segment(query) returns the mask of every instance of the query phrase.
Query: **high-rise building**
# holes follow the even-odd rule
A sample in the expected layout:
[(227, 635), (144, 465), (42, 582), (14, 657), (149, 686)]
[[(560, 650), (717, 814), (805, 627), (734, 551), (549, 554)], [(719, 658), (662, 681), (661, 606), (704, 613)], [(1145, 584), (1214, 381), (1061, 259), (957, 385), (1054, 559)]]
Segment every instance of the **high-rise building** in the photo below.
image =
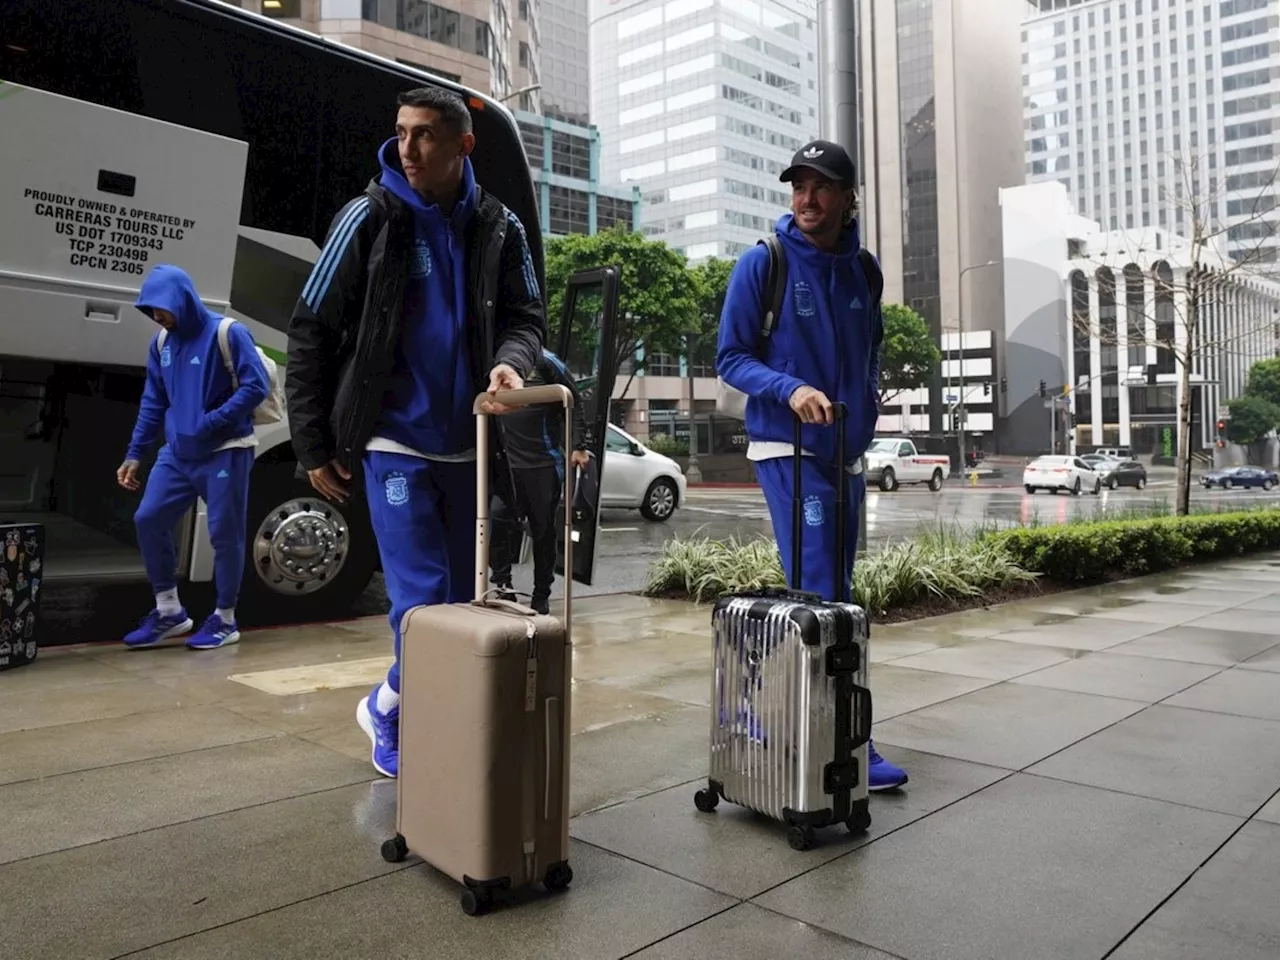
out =
[[(937, 337), (944, 330), (1000, 330), (1003, 320), (1000, 269), (977, 269), (1002, 256), (998, 189), (1023, 183), (1020, 28), (1029, 8), (1026, 0), (858, 0), (863, 182), (863, 241), (879, 258), (885, 274), (885, 300), (908, 304), (925, 318)], [(931, 389), (931, 429), (943, 428), (940, 382)]]
[[(501, 99), (536, 84), (538, 58), (536, 22), (528, 4), (516, 0), (276, 0), (226, 0), (237, 6), (287, 21), (327, 37), (455, 81)], [(537, 89), (523, 94), (513, 106), (535, 110), (539, 108)], [(530, 15), (525, 19), (520, 18), (522, 10)]]
[(1275, 0), (1039, 0), (1038, 12), (1023, 24), (1027, 171), (1029, 181), (1059, 180), (1067, 187), (1077, 212), (1112, 230), (1151, 228), (1191, 237), (1197, 221), (1215, 234), (1225, 230), (1230, 255), (1273, 264), (1280, 249), (1280, 210), (1276, 210), (1280, 123), (1280, 12)]
[[(590, 122), (590, 72), (588, 0), (538, 0), (538, 23), (541, 40), (542, 113), (554, 119), (582, 127)], [(520, 0), (522, 8), (527, 0)]]
[(777, 179), (799, 146), (817, 135), (816, 16), (814, 0), (590, 0), (591, 116), (600, 130), (602, 181), (640, 184), (643, 201), (641, 216), (644, 233), (684, 251), (692, 262), (713, 257), (735, 257), (769, 231), (775, 219), (789, 207), (790, 193)]

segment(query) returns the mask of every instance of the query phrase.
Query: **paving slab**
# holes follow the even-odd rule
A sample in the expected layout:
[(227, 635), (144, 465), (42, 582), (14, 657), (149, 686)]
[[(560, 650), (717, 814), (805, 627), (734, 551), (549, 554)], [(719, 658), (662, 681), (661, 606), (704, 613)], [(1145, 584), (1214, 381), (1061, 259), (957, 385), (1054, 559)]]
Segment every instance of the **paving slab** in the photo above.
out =
[(1280, 721), (1280, 674), (1235, 667), (1219, 673), (1185, 690), (1167, 701), (1167, 705), (1212, 711), (1270, 720)]
[(173, 755), (277, 735), (275, 730), (216, 707), (199, 706), (132, 714), (112, 719), (54, 725), (4, 735), (3, 748), (0, 752), (0, 784), (15, 782)]
[(1079, 656), (1080, 651), (1053, 647), (1013, 643), (995, 639), (985, 639), (968, 643), (945, 647), (896, 660), (894, 666), (936, 671), (948, 674), (998, 681), (1007, 680)]
[(1132, 655), (1214, 665), (1231, 666), (1249, 659), (1276, 646), (1280, 641), (1280, 635), (1226, 630), (1210, 625), (1183, 625), (1165, 629), (1111, 648), (1107, 652), (1120, 655)]
[(1252, 815), (1280, 786), (1280, 723), (1156, 704), (1030, 768), (1031, 772), (1070, 781), (1245, 817)]
[(6, 891), (0, 912), (0, 956), (30, 960), (105, 960), (284, 906), (398, 869), (382, 860), (378, 846), (394, 829), (396, 795), (393, 781), (352, 786), (249, 808), (0, 866), (0, 887)]
[(1265, 635), (1269, 633), (1275, 636), (1276, 616), (1274, 612), (1245, 610), (1240, 608), (1235, 608), (1226, 613), (1220, 613), (1199, 618), (1185, 623), (1190, 627), (1206, 627), (1216, 630), (1238, 632), (1253, 635)]
[(852, 835), (842, 825), (819, 832), (819, 845), (803, 853), (788, 848), (784, 827), (773, 820), (722, 800), (714, 813), (699, 813), (693, 805), (693, 794), (706, 780), (696, 781), (579, 817), (571, 824), (572, 836), (738, 898), (747, 899), (967, 796), (1007, 776), (1010, 771), (894, 748), (886, 748), (893, 761), (907, 768), (911, 781), (904, 789), (871, 797), (872, 826), (867, 833)]
[[(1172, 626), (1191, 622), (1205, 616), (1207, 608), (1203, 605), (1178, 603), (1170, 600), (1140, 601), (1097, 611), (1091, 615), (1102, 618), (1122, 620), (1131, 622), (1163, 624)], [(1221, 607), (1225, 608), (1229, 605), (1224, 603)]]
[(824, 930), (778, 914), (751, 904), (741, 904), (687, 929), (634, 955), (634, 960), (687, 960), (694, 957), (717, 958), (722, 957), (734, 960), (778, 960), (787, 956), (804, 960), (896, 960), (892, 956)]
[(1103, 650), (1161, 629), (1158, 624), (1117, 620), (1094, 616), (1070, 617), (1059, 623), (1038, 625), (1030, 629), (1012, 631), (995, 635), (992, 639), (1027, 644), (1091, 651)]
[(1241, 822), (1229, 816), (1022, 774), (1014, 776), (757, 898), (757, 904), (909, 960), (1022, 960), (1029, 957), (1052, 957), (1056, 960), (1098, 960), (1197, 867)]
[(0, 832), (0, 864), (273, 801), (365, 781), (373, 776), (372, 767), (316, 745), (287, 737), (247, 742), (150, 760), (0, 786), (0, 809), (5, 810), (5, 829)]
[(1180, 604), (1200, 605), (1218, 609), (1240, 606), (1267, 596), (1269, 592), (1265, 585), (1256, 584), (1254, 589), (1216, 585), (1212, 586), (1166, 585), (1145, 588), (1135, 583), (1132, 590), (1125, 591), (1120, 595), (1127, 599), (1159, 602), (1170, 601)]
[(1242, 669), (1251, 670), (1259, 670), (1271, 672), (1280, 672), (1280, 644), (1251, 657), (1239, 665)]
[(466, 918), (458, 908), (458, 885), (422, 864), (303, 902), (137, 953), (130, 960), (220, 960), (269, 957), (273, 960), (353, 960), (357, 958), (394, 958), (400, 960), (525, 960), (544, 957), (559, 960), (616, 960), (735, 905), (731, 898), (576, 841), (570, 850), (575, 879), (570, 890), (558, 895), (537, 893), (518, 905), (496, 910), (484, 918)]
[(1223, 667), (1133, 656), (1120, 656), (1097, 652), (1016, 678), (1015, 683), (1153, 703), (1174, 695), (1221, 672)]
[(1143, 708), (1139, 702), (1005, 683), (1001, 683), (877, 724), (874, 733), (879, 747), (889, 744), (1008, 769), (1022, 769)]
[[(114, 677), (108, 681), (42, 688), (28, 684), (25, 691), (12, 693), (7, 690), (0, 700), (0, 735), (61, 724), (105, 720), (137, 713), (171, 710), (194, 702), (150, 680)], [(38, 676), (41, 660), (15, 671), (15, 676), (30, 670), (29, 675)]]
[(1244, 610), (1265, 612), (1280, 613), (1280, 595), (1273, 593), (1259, 599), (1241, 605), (1240, 609)]
[(706, 775), (711, 714), (705, 707), (682, 707), (667, 715), (634, 720), (583, 733), (573, 739), (571, 749), (571, 811), (574, 815), (606, 805), (646, 795)]
[(1280, 792), (1277, 792), (1262, 808), (1256, 815), (1256, 819), (1276, 824), (1280, 824)]
[(1276, 892), (1280, 887), (1280, 825), (1250, 822), (1112, 955), (1113, 960), (1204, 960), (1208, 958), (1229, 958), (1233, 960), (1273, 960), (1280, 955), (1280, 912), (1277, 908)]
[(914, 669), (894, 663), (873, 664), (870, 673), (870, 682), (873, 693), (873, 722), (878, 722), (959, 696), (990, 685), (993, 681), (923, 669)]

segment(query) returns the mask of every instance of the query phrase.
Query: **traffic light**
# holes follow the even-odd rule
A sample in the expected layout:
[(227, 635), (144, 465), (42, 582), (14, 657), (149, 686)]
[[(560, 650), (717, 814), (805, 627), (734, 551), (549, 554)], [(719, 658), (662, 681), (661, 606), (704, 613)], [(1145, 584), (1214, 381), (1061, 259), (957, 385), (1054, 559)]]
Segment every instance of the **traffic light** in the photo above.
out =
[(1000, 380), (1000, 391), (1002, 394), (1007, 392), (1007, 377), (1002, 377)]
[(991, 387), (990, 382), (983, 382), (983, 396), (989, 396), (991, 391)]
[(1216, 425), (1217, 431), (1220, 435), (1224, 433), (1226, 428), (1226, 424), (1224, 420), (1218, 419)]
[(1047, 394), (1046, 381), (1042, 379), (1039, 382), (1039, 394), (1041, 398), (1045, 398)]

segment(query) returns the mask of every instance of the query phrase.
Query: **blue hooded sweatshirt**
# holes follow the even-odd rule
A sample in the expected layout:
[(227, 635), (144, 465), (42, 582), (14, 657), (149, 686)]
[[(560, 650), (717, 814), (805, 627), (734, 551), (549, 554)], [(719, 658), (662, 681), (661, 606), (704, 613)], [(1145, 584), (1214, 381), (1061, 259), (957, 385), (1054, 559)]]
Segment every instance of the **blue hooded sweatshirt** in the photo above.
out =
[[(790, 395), (799, 387), (806, 384), (847, 405), (846, 456), (851, 464), (870, 446), (878, 416), (878, 370), (883, 328), (879, 309), (872, 310), (870, 286), (857, 256), (861, 244), (856, 220), (843, 232), (837, 253), (827, 253), (808, 243), (787, 213), (775, 225), (787, 258), (786, 286), (780, 314), (768, 339), (762, 336), (769, 257), (767, 249), (759, 244), (743, 253), (730, 275), (720, 320), (717, 357), (718, 376), (748, 396), (745, 424), (750, 440), (793, 443), (795, 416), (789, 405)], [(802, 428), (802, 447), (824, 462), (834, 463), (837, 439), (831, 426), (808, 424)]]
[(382, 146), (379, 155), (382, 171), (379, 183), (406, 205), (413, 215), (414, 242), (404, 294), (400, 336), (396, 348), (394, 365), (374, 435), (428, 456), (455, 456), (474, 448), (473, 390), (466, 332), (467, 280), (464, 231), (476, 208), (477, 192), (471, 162), (464, 158), (461, 188), (452, 215), (446, 216), (436, 204), (427, 202), (411, 188), (400, 167), (395, 137)]
[(228, 335), (229, 350), (240, 386), (235, 390), (218, 344), (217, 329), (221, 319), (203, 305), (188, 274), (174, 265), (158, 264), (144, 278), (135, 306), (150, 317), (154, 309), (164, 309), (176, 318), (176, 330), (169, 332), (161, 349), (158, 333), (149, 347), (146, 378), (138, 415), (126, 458), (138, 461), (153, 442), (162, 422), (170, 453), (180, 461), (204, 461), (226, 443), (253, 435), (252, 412), (268, 395), (269, 387), (266, 372), (258, 357), (252, 337), (241, 323), (231, 325)]

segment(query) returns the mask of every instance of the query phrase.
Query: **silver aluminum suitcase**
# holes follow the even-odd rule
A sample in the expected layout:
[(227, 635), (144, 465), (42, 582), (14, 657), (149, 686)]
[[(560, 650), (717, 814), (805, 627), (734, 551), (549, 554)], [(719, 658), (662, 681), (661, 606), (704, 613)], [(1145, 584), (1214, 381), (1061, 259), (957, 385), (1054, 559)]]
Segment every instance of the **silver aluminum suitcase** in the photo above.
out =
[[(790, 845), (799, 851), (813, 846), (816, 830), (843, 822), (851, 832), (862, 832), (870, 826), (867, 780), (868, 744), (871, 736), (872, 702), (867, 682), (869, 626), (865, 611), (855, 604), (829, 602), (795, 589), (721, 599), (713, 609), (713, 669), (709, 776), (707, 787), (694, 795), (699, 811), (713, 812), (721, 798), (786, 823)], [(793, 585), (800, 582), (800, 468), (798, 453), (793, 468)], [(842, 483), (836, 497), (837, 546), (833, 573), (837, 586), (843, 579), (843, 541), (846, 507)], [(836, 404), (837, 460), (843, 464), (843, 404)], [(795, 449), (800, 449), (798, 420)]]

